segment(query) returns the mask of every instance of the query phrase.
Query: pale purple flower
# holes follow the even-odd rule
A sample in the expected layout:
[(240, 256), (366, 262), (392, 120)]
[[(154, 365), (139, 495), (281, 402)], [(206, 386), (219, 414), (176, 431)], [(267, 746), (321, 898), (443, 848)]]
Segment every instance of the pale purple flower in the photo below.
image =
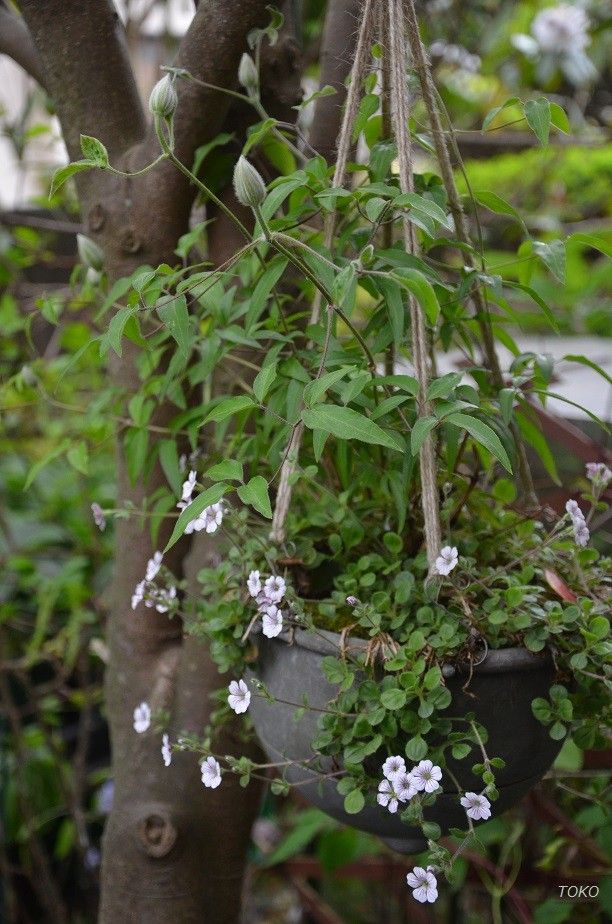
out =
[(197, 475), (195, 471), (191, 470), (186, 481), (182, 484), (182, 491), (181, 500), (188, 503), (191, 501), (194, 488), (196, 483)]
[(168, 734), (164, 734), (162, 738), (162, 743), (161, 752), (164, 763), (166, 767), (170, 766), (172, 757), (172, 752), (171, 748)]
[(245, 681), (241, 679), (238, 681), (231, 681), (229, 687), (228, 704), (236, 714), (245, 713), (250, 705), (251, 693)]
[(430, 794), (439, 788), (439, 781), (442, 776), (441, 768), (433, 764), (431, 760), (421, 760), (417, 766), (411, 772), (411, 776), (418, 791), (424, 791)]
[(460, 801), (466, 812), (467, 816), (474, 820), (488, 820), (491, 816), (491, 806), (489, 800), (483, 795), (472, 792), (466, 792)]
[(413, 897), (418, 901), (422, 903), (433, 903), (438, 899), (437, 881), (435, 876), (429, 867), (425, 869), (421, 867), (414, 867), (412, 871), (407, 876), (407, 884), (413, 891)]
[(209, 756), (206, 760), (201, 763), (201, 780), (205, 787), (214, 789), (220, 785), (222, 780), (220, 764), (213, 756)]
[(263, 609), (262, 628), (263, 634), (269, 638), (273, 638), (277, 636), (281, 633), (283, 626), (283, 619), (281, 610), (275, 604), (271, 604)]
[(100, 813), (106, 815), (110, 814), (113, 806), (115, 785), (113, 779), (107, 779), (98, 790), (96, 799), (97, 809)]
[(134, 611), (143, 600), (144, 598), (145, 586), (145, 581), (143, 580), (137, 584), (133, 593), (131, 601), (131, 606)]
[(346, 602), (349, 606), (353, 607), (358, 606), (360, 602), (358, 598), (352, 595), (350, 595), (346, 597)]
[(531, 26), (531, 31), (542, 51), (558, 55), (569, 54), (583, 49), (588, 45), (590, 40), (588, 35), (589, 21), (583, 9), (576, 5), (570, 4), (560, 4), (541, 10), (535, 17)]
[(382, 766), (382, 771), (385, 778), (392, 781), (400, 774), (406, 772), (405, 759), (399, 755), (395, 755), (387, 758)]
[(597, 463), (586, 463), (586, 472), (587, 478), (599, 487), (606, 487), (612, 478), (612, 472), (608, 466), (602, 462)]
[(273, 603), (278, 603), (282, 600), (286, 590), (286, 584), (284, 579), (279, 576), (273, 575), (266, 580), (264, 584), (264, 592), (267, 599)]
[(159, 572), (163, 557), (162, 552), (156, 551), (151, 559), (147, 563), (145, 578), (147, 582), (153, 581)]
[(177, 595), (177, 590), (175, 586), (169, 586), (171, 587), (157, 590), (155, 594), (155, 609), (161, 613), (165, 613), (169, 611), (172, 606)]
[(419, 789), (412, 774), (404, 772), (397, 775), (393, 780), (393, 785), (398, 798), (402, 802), (406, 802), (412, 799), (414, 795), (416, 795)]
[(106, 524), (106, 520), (101, 506), (95, 502), (91, 504), (91, 509), (95, 525), (98, 527), (100, 531), (104, 531)]
[(381, 781), (378, 787), (377, 803), (383, 807), (386, 807), (390, 813), (395, 814), (398, 809), (399, 801), (391, 781), (385, 779)]
[(247, 582), (247, 586), (250, 596), (256, 598), (260, 594), (262, 587), (259, 570), (254, 570), (249, 573), (249, 576)]
[(151, 722), (151, 711), (150, 706), (145, 702), (143, 702), (134, 709), (133, 718), (133, 726), (135, 731), (140, 734), (146, 732), (150, 726)]
[(218, 528), (221, 524), (223, 519), (223, 506), (222, 502), (218, 502), (204, 509), (201, 515), (201, 519), (203, 523), (203, 527), (208, 534), (212, 534), (216, 532)]
[(575, 500), (571, 499), (566, 502), (566, 510), (570, 518), (574, 531), (574, 537), (576, 544), (582, 547), (587, 545), (590, 537), (590, 533), (583, 512)]
[(437, 574), (447, 576), (456, 566), (458, 562), (458, 550), (456, 547), (446, 546), (440, 550), (439, 556), (436, 558), (435, 565), (435, 570)]

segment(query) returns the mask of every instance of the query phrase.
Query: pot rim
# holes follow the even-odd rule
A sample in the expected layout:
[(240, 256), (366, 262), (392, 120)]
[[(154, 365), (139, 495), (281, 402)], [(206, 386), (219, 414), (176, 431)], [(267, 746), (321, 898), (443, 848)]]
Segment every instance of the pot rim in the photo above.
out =
[[(547, 649), (537, 653), (531, 652), (525, 648), (516, 646), (498, 649), (488, 649), (483, 661), (473, 664), (473, 670), (481, 674), (494, 674), (508, 672), (536, 670), (553, 662), (550, 653)], [(316, 635), (307, 630), (297, 628), (292, 630), (285, 630), (276, 637), (264, 639), (267, 644), (283, 642), (289, 647), (293, 645), (321, 655), (337, 655), (341, 646), (341, 637), (339, 633), (318, 628)], [(352, 637), (345, 640), (344, 651), (364, 651), (368, 644), (367, 640)], [(448, 668), (460, 670), (469, 670), (469, 661), (448, 661)]]

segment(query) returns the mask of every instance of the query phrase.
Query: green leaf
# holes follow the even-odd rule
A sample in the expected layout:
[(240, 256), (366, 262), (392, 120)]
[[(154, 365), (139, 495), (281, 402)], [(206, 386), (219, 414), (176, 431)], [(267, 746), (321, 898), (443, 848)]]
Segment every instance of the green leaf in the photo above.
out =
[(427, 198), (416, 193), (409, 192), (396, 197), (393, 201), (393, 207), (410, 206), (429, 217), (439, 224), (451, 231), (452, 226), (446, 213), (438, 204), (431, 199)]
[(558, 281), (565, 285), (566, 269), (566, 265), (565, 242), (558, 239), (547, 243), (538, 241), (534, 241), (533, 246), (534, 252), (540, 259)]
[(563, 360), (577, 363), (588, 367), (592, 369), (605, 379), (608, 383), (612, 385), (612, 378), (603, 368), (593, 361), (583, 355), (577, 354), (566, 354), (563, 358)]
[(481, 131), (485, 132), (496, 117), (501, 112), (505, 109), (518, 104), (522, 101), (517, 97), (511, 97), (505, 101), (502, 105), (496, 106), (487, 113), (483, 121)]
[(512, 473), (512, 469), (510, 461), (506, 451), (495, 431), (488, 425), (479, 419), (463, 413), (455, 413), (450, 415), (446, 418), (446, 422), (454, 425), (466, 430), (476, 441), (482, 445), (497, 458), (508, 472)]
[(245, 318), (245, 329), (249, 330), (253, 323), (257, 321), (267, 302), (273, 289), (285, 271), (288, 261), (288, 259), (281, 255), (277, 255), (270, 263), (264, 272), (258, 280), (252, 292), (249, 303), (249, 308)]
[(162, 321), (181, 350), (185, 351), (187, 354), (190, 349), (192, 341), (190, 329), (190, 322), (185, 295), (180, 295), (165, 304), (157, 309), (157, 313)]
[(402, 708), (406, 704), (407, 696), (406, 692), (398, 688), (392, 688), (384, 691), (381, 695), (381, 702), (384, 707), (389, 710), (397, 710)]
[(234, 460), (224, 460), (208, 469), (205, 473), (205, 477), (209, 478), (212, 480), (243, 481), (243, 466), (241, 462)]
[(498, 398), (503, 419), (507, 426), (508, 425), (512, 417), (514, 403), (516, 390), (513, 388), (504, 388), (499, 391)]
[(277, 376), (277, 362), (271, 362), (264, 366), (257, 375), (253, 383), (253, 391), (259, 403), (263, 402), (270, 387)]
[(79, 160), (57, 169), (53, 175), (50, 186), (49, 199), (55, 195), (68, 179), (77, 174), (84, 171), (96, 168), (96, 163), (88, 160)]
[(550, 102), (550, 114), (551, 124), (563, 133), (568, 134), (571, 132), (571, 126), (567, 115), (565, 111), (558, 103)]
[(72, 444), (70, 439), (64, 439), (62, 443), (55, 447), (47, 453), (30, 468), (23, 489), (25, 491), (29, 488), (37, 476), (44, 467), (52, 461), (65, 453)]
[(583, 246), (587, 246), (597, 250), (608, 257), (612, 257), (612, 246), (605, 240), (595, 235), (577, 232), (567, 237), (566, 244), (575, 243)]
[(412, 761), (419, 761), (425, 757), (427, 753), (428, 747), (426, 742), (421, 735), (416, 735), (408, 741), (405, 747), (405, 752), (408, 759)]
[(559, 333), (559, 327), (552, 311), (546, 302), (535, 289), (522, 282), (515, 282), (504, 280), (504, 285), (513, 288), (518, 289), (524, 292), (538, 304), (551, 327), (557, 333)]
[(380, 102), (379, 97), (375, 94), (370, 93), (365, 95), (361, 100), (358, 111), (353, 124), (352, 141), (356, 141), (359, 135), (363, 130), (369, 118), (377, 112)]
[(78, 471), (83, 474), (88, 474), (89, 470), (89, 456), (87, 444), (83, 441), (79, 441), (68, 450), (67, 454), (67, 458), (70, 464)]
[(176, 440), (172, 439), (161, 440), (158, 446), (159, 459), (162, 469), (175, 496), (181, 496), (183, 478), (180, 469)]
[(358, 440), (365, 443), (381, 445), (400, 452), (406, 451), (400, 436), (384, 430), (366, 416), (350, 408), (327, 404), (322, 404), (311, 409), (307, 409), (302, 412), (302, 420), (309, 429), (321, 430), (343, 440)]
[(80, 134), (80, 145), (83, 156), (86, 160), (92, 162), (95, 166), (103, 169), (109, 167), (109, 161), (107, 149), (99, 140), (91, 136)]
[[(547, 442), (539, 427), (523, 412), (516, 412), (516, 419), (524, 439), (532, 446), (540, 458), (546, 470), (556, 484), (560, 486), (561, 482), (557, 470), (555, 461)], [(523, 405), (526, 407), (533, 413), (532, 409), (527, 405)]]
[(393, 271), (392, 275), (397, 281), (414, 295), (425, 313), (427, 319), (431, 325), (435, 325), (440, 312), (440, 308), (437, 297), (431, 284), (423, 274), (416, 269), (408, 268), (401, 268)]
[(390, 279), (377, 278), (376, 284), (384, 299), (388, 314), (393, 334), (393, 341), (396, 348), (399, 348), (403, 340), (406, 315), (406, 311), (402, 300), (401, 291), (398, 285)]
[(551, 121), (551, 112), (549, 100), (545, 97), (540, 97), (537, 99), (528, 101), (523, 104), (523, 108), (526, 119), (530, 127), (538, 139), (541, 145), (545, 145), (548, 143)]
[(272, 511), (268, 491), (268, 485), (266, 480), (262, 475), (252, 477), (246, 485), (241, 485), (237, 490), (238, 495), (243, 502), (256, 510), (263, 516), (269, 519), (272, 519)]
[(317, 403), (318, 399), (322, 397), (331, 386), (345, 377), (352, 371), (356, 369), (356, 366), (345, 366), (325, 374), (309, 382), (304, 388), (303, 397), (304, 402), (307, 407), (311, 407)]
[(118, 310), (111, 320), (105, 334), (103, 335), (100, 346), (100, 351), (103, 356), (111, 347), (118, 356), (122, 356), (122, 346), (121, 342), (125, 327), (127, 323), (137, 310), (135, 307), (123, 307)]
[(239, 396), (232, 396), (221, 400), (206, 416), (203, 421), (203, 425), (213, 421), (219, 422), (248, 408), (256, 407), (257, 406), (253, 399), (247, 395), (241, 395)]
[(473, 192), (474, 199), (494, 213), (508, 215), (512, 217), (524, 227), (524, 223), (522, 217), (512, 205), (500, 196), (493, 192), (486, 190), (477, 190)]
[(183, 533), (190, 522), (201, 514), (206, 507), (218, 502), (230, 488), (229, 484), (219, 483), (210, 487), (200, 494), (183, 510), (178, 518), (170, 538), (164, 550), (164, 553), (174, 546)]
[(462, 373), (449, 373), (441, 377), (432, 381), (428, 387), (427, 392), (427, 399), (432, 400), (439, 398), (444, 398), (448, 397), (453, 389), (460, 383), (463, 376)]
[(344, 809), (347, 814), (357, 814), (362, 810), (365, 804), (365, 799), (363, 794), (360, 790), (355, 789), (346, 796), (344, 800)]
[(413, 456), (417, 455), (427, 436), (431, 432), (438, 422), (437, 418), (432, 416), (418, 418), (413, 427), (411, 433), (411, 452)]

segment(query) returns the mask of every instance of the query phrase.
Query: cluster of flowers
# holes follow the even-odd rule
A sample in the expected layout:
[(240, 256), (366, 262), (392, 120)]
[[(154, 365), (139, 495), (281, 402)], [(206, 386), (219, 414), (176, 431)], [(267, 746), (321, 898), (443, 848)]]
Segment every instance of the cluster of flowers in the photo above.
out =
[(594, 487), (601, 490), (605, 489), (612, 479), (612, 470), (603, 462), (586, 463), (586, 477), (592, 482)]
[(132, 597), (131, 604), (133, 611), (143, 601), (145, 606), (150, 608), (154, 607), (159, 613), (166, 613), (172, 608), (177, 595), (176, 586), (158, 587), (154, 582), (161, 568), (163, 555), (160, 551), (156, 551), (153, 556), (147, 563), (145, 578), (136, 585)]
[(442, 776), (442, 771), (429, 760), (421, 760), (418, 765), (408, 772), (403, 758), (399, 755), (387, 758), (382, 767), (383, 779), (379, 785), (377, 800), (380, 805), (387, 808), (390, 813), (396, 813), (400, 803), (405, 803), (420, 791), (431, 793), (440, 788), (439, 780)]
[(283, 627), (283, 615), (279, 606), (286, 592), (286, 582), (281, 576), (273, 575), (263, 581), (258, 569), (250, 572), (247, 582), (247, 588), (250, 595), (257, 602), (258, 610), (262, 617), (262, 630), (264, 635), (269, 638), (273, 638), (279, 635)]
[(575, 500), (571, 499), (566, 502), (566, 510), (569, 515), (574, 531), (574, 537), (576, 544), (582, 547), (586, 546), (590, 537), (590, 533), (583, 512)]
[[(207, 507), (190, 521), (185, 529), (185, 535), (204, 530), (209, 534), (215, 533), (223, 521), (224, 509), (221, 501)], [(186, 481), (183, 483), (181, 500), (177, 503), (177, 507), (182, 511), (190, 506), (193, 501), (192, 495), (196, 484), (197, 476), (195, 471), (191, 470)]]
[(480, 67), (481, 60), (478, 55), (469, 53), (465, 47), (451, 43), (447, 43), (441, 40), (437, 40), (432, 43), (430, 47), (430, 53), (433, 58), (441, 59), (446, 65), (451, 66), (470, 73), (477, 73)]

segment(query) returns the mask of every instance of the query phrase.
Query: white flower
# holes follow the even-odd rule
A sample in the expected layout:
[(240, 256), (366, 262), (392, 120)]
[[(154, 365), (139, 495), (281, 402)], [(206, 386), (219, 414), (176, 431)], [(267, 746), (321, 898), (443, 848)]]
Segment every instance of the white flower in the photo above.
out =
[(397, 812), (399, 803), (398, 798), (392, 783), (389, 780), (385, 779), (379, 783), (377, 799), (378, 804), (387, 808), (390, 813), (394, 814)]
[(489, 800), (485, 796), (472, 792), (466, 792), (464, 797), (460, 800), (462, 806), (465, 808), (467, 816), (474, 820), (486, 820), (491, 817), (491, 809)]
[(589, 44), (590, 40), (587, 33), (589, 22), (584, 10), (575, 5), (561, 4), (555, 7), (546, 8), (537, 14), (531, 25), (531, 31), (542, 51), (560, 55), (569, 54), (581, 51)]
[(263, 634), (269, 638), (273, 638), (277, 636), (281, 633), (283, 626), (282, 612), (275, 604), (263, 608), (262, 628)]
[(418, 901), (422, 903), (432, 903), (436, 901), (438, 897), (437, 884), (437, 879), (429, 867), (427, 870), (421, 867), (414, 867), (411, 873), (407, 874), (407, 884), (413, 891), (413, 897)]
[(247, 586), (250, 596), (256, 598), (260, 594), (262, 587), (260, 576), (260, 573), (257, 569), (250, 572), (247, 582)]
[(435, 563), (435, 569), (437, 574), (446, 576), (455, 568), (458, 562), (458, 551), (456, 547), (446, 546), (441, 549)]
[(142, 702), (139, 706), (134, 709), (133, 718), (133, 726), (135, 731), (140, 734), (146, 732), (150, 726), (151, 720), (151, 711), (150, 707), (146, 702)]
[(566, 502), (566, 510), (571, 520), (574, 531), (574, 537), (577, 544), (582, 547), (586, 546), (590, 537), (590, 533), (583, 513), (578, 504), (575, 500), (571, 499)]
[(245, 681), (241, 679), (238, 681), (231, 681), (229, 687), (228, 704), (234, 711), (237, 714), (245, 713), (250, 705), (251, 693)]
[(601, 463), (586, 463), (586, 472), (587, 478), (595, 484), (599, 486), (605, 487), (612, 478), (612, 472), (608, 466), (604, 463), (600, 462)]
[(286, 590), (286, 585), (285, 581), (282, 577), (273, 575), (266, 580), (264, 586), (264, 592), (268, 600), (273, 603), (278, 603), (282, 600)]
[(182, 484), (182, 491), (181, 500), (184, 502), (190, 502), (196, 482), (197, 475), (195, 471), (191, 470), (186, 481)]
[(405, 772), (397, 775), (393, 781), (393, 785), (399, 800), (403, 802), (409, 801), (419, 790), (413, 775)]
[(442, 773), (441, 769), (429, 760), (421, 760), (417, 766), (411, 772), (411, 776), (417, 790), (431, 793), (440, 788), (438, 781), (442, 778)]
[(382, 771), (385, 778), (392, 781), (399, 775), (406, 772), (406, 768), (404, 758), (399, 755), (391, 756), (387, 758), (382, 766)]
[(150, 558), (147, 564), (145, 578), (147, 582), (153, 581), (160, 569), (163, 556), (161, 551), (156, 551), (151, 559)]
[(143, 601), (144, 597), (145, 585), (145, 581), (143, 580), (136, 585), (134, 592), (132, 596), (131, 606), (134, 611), (138, 605)]
[(168, 588), (158, 590), (155, 597), (155, 608), (158, 612), (163, 613), (168, 612), (172, 605), (177, 595), (177, 591), (175, 586), (171, 586)]
[(205, 787), (214, 789), (218, 787), (222, 781), (220, 764), (214, 757), (210, 756), (201, 764), (201, 780)]
[(169, 740), (169, 736), (165, 733), (162, 738), (162, 743), (161, 752), (164, 763), (166, 767), (170, 766), (172, 757), (172, 752)]
[(203, 523), (203, 527), (209, 535), (216, 532), (218, 528), (221, 524), (223, 519), (223, 506), (221, 501), (206, 508), (201, 515), (201, 520)]
[(106, 524), (104, 513), (102, 509), (98, 503), (95, 502), (91, 504), (91, 509), (95, 525), (101, 530), (99, 531), (104, 531)]

